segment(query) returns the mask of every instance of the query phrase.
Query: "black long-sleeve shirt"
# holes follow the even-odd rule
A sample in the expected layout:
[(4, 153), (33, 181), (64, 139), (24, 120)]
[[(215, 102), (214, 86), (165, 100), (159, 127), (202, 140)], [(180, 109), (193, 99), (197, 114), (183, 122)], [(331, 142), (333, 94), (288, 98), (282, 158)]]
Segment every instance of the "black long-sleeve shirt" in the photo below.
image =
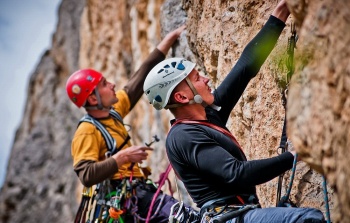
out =
[[(195, 203), (200, 207), (206, 202), (212, 200), (235, 195), (250, 194), (255, 195), (256, 191), (255, 186), (266, 182), (276, 177), (292, 167), (293, 157), (292, 153), (285, 153), (276, 157), (258, 160), (247, 161), (239, 146), (231, 140), (231, 138), (220, 132), (210, 127), (199, 124), (178, 124), (172, 127), (167, 137), (166, 144), (167, 153), (170, 161), (174, 169), (183, 182), (187, 190)], [(209, 122), (226, 129), (226, 124), (230, 114), (251, 79), (255, 76), (275, 45), (285, 25), (282, 21), (271, 15), (269, 19), (261, 30), (249, 43), (245, 48), (241, 56), (236, 64), (214, 93), (214, 104), (221, 106), (221, 110), (217, 111), (209, 107), (206, 108), (207, 122)]]

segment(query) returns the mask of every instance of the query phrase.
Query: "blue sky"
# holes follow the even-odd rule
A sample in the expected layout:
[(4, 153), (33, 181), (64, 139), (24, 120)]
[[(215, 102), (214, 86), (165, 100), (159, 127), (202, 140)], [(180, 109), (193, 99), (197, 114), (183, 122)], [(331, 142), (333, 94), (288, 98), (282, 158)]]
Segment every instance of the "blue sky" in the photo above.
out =
[(15, 132), (19, 126), (23, 114), (29, 77), (35, 68), (45, 50), (51, 48), (51, 40), (58, 21), (58, 8), (61, 1), (57, 0), (0, 0), (0, 93), (2, 99), (0, 114), (0, 187), (2, 186), (6, 173), (7, 165), (10, 152), (14, 140)]

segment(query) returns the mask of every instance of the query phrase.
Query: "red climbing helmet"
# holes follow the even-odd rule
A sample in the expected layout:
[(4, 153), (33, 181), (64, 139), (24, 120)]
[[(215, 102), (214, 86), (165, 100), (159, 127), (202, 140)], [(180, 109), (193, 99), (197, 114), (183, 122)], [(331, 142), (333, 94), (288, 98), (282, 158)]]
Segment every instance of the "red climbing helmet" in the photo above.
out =
[(75, 72), (69, 77), (66, 83), (66, 91), (71, 101), (79, 108), (84, 105), (89, 95), (93, 92), (95, 88), (101, 80), (103, 76), (102, 74), (94, 70), (90, 69), (83, 69)]

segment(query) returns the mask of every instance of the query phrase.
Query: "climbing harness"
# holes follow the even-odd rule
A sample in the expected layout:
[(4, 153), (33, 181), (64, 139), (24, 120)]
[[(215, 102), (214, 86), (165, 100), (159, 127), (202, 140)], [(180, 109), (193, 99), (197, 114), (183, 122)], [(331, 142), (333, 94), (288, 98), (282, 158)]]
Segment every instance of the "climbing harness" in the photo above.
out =
[[(298, 37), (296, 33), (295, 25), (293, 22), (291, 25), (291, 35), (288, 39), (286, 64), (287, 70), (287, 83), (286, 88), (282, 96), (282, 103), (285, 109), (286, 109), (288, 89), (288, 86), (293, 74), (295, 69), (294, 66), (294, 51), (296, 48), (296, 44)], [(298, 155), (296, 153), (294, 159), (288, 186), (285, 195), (281, 197), (282, 183), (284, 174), (281, 174), (278, 179), (277, 195), (276, 204), (277, 207), (296, 207), (296, 205), (290, 200), (290, 196), (291, 190), (295, 175)], [(281, 149), (281, 153), (288, 151), (288, 148), (291, 142), (289, 142), (286, 132), (286, 111), (284, 121), (280, 142), (278, 149)], [(327, 223), (330, 223), (330, 214), (328, 196), (327, 186), (326, 180), (323, 175), (323, 183), (324, 197), (326, 209), (326, 217)]]
[[(90, 222), (90, 218), (94, 220), (91, 221), (94, 222), (96, 218), (101, 222), (103, 212), (106, 212), (106, 201), (105, 197), (106, 193), (106, 189), (108, 186), (108, 190), (111, 190), (109, 183), (109, 180), (104, 180), (101, 184), (97, 184), (94, 193), (92, 197), (92, 187), (84, 187), (83, 189), (81, 203), (78, 209), (75, 219), (75, 223), (81, 223)], [(105, 141), (108, 150), (106, 153), (106, 158), (114, 154), (125, 145), (130, 138), (129, 135), (127, 137), (120, 147), (117, 149), (117, 144), (115, 140), (108, 132), (102, 124), (91, 116), (87, 114), (80, 120), (78, 125), (84, 122), (88, 122), (94, 125), (101, 133)], [(115, 111), (111, 108), (110, 114), (113, 118), (123, 123), (122, 117)], [(89, 213), (87, 221), (85, 221), (87, 210)], [(91, 204), (88, 203), (91, 198)], [(89, 212), (87, 208), (90, 208)], [(89, 193), (86, 192), (89, 191)]]
[[(118, 151), (125, 146), (126, 143), (130, 140), (130, 136), (128, 134), (127, 137), (121, 145), (117, 148), (117, 144), (115, 139), (114, 139), (100, 122), (88, 114), (86, 114), (79, 122), (79, 124), (83, 122), (88, 122), (94, 125), (101, 133), (106, 143), (108, 151), (109, 154), (110, 152), (110, 155), (113, 155)], [(112, 109), (111, 109), (109, 113), (113, 118), (120, 122), (124, 125), (123, 120), (119, 113)]]
[[(243, 222), (244, 215), (250, 210), (257, 208), (260, 208), (260, 204), (257, 201), (255, 195), (232, 195), (230, 196), (211, 200), (207, 202), (201, 207), (200, 212), (201, 219), (200, 223), (224, 223), (227, 221), (235, 218), (237, 223)], [(240, 197), (247, 197), (246, 202)], [(241, 202), (241, 205), (236, 203)], [(238, 196), (241, 198), (237, 200)]]
[[(93, 187), (88, 188), (84, 187), (83, 190), (81, 202), (76, 215), (74, 223), (93, 223), (97, 222), (112, 223), (124, 223), (124, 216), (129, 216), (133, 218), (133, 222), (137, 223), (141, 220), (147, 223), (156, 216), (159, 212), (164, 200), (165, 194), (162, 195), (154, 213), (152, 215), (152, 211), (156, 200), (160, 194), (160, 189), (167, 180), (167, 173), (169, 173), (170, 169), (160, 177), (158, 187), (149, 179), (146, 180), (137, 178), (134, 179), (131, 174), (130, 178), (123, 178), (120, 180), (112, 180), (107, 179), (100, 183), (94, 186), (95, 188), (93, 193)], [(78, 123), (88, 122), (94, 125), (101, 133), (105, 141), (108, 150), (105, 154), (106, 158), (110, 157), (124, 147), (130, 139), (129, 134), (121, 145), (117, 145), (116, 141), (99, 121), (87, 114)], [(146, 193), (152, 193), (152, 198), (151, 207), (149, 207), (147, 218), (142, 218), (138, 213), (138, 208), (139, 198), (137, 195), (137, 191), (148, 191)], [(111, 109), (110, 114), (113, 118), (120, 122), (124, 125), (122, 118), (115, 110)], [(154, 140), (149, 143), (144, 143), (148, 147), (159, 140), (158, 136), (153, 136)], [(133, 168), (134, 164), (132, 164), (129, 169)], [(152, 192), (156, 190), (156, 194)]]
[(260, 206), (259, 204), (253, 205), (248, 204), (246, 205), (241, 206), (233, 205), (226, 205), (222, 207), (217, 207), (210, 209), (206, 212), (204, 214), (201, 220), (201, 223), (208, 223), (206, 222), (213, 223), (224, 223), (232, 219), (236, 219), (235, 223), (239, 223), (243, 222), (244, 215), (250, 210), (257, 208), (261, 207)]
[[(169, 223), (183, 223), (187, 222), (196, 223), (223, 223), (231, 219), (236, 218), (236, 222), (239, 223), (243, 218), (245, 213), (250, 210), (256, 208), (260, 207), (255, 196), (253, 195), (245, 195), (246, 199), (243, 198), (243, 195), (232, 195), (232, 196), (211, 200), (205, 203), (200, 210), (199, 213), (195, 211), (191, 210), (185, 208), (183, 202), (179, 202), (173, 205), (169, 218)], [(227, 130), (221, 127), (209, 122), (189, 120), (183, 119), (177, 119), (172, 125), (172, 127), (179, 123), (186, 124), (197, 124), (206, 126), (216, 130), (226, 135), (239, 147), (243, 157), (245, 157), (244, 153), (241, 147), (235, 137)], [(218, 202), (224, 202), (230, 200), (234, 200), (240, 203), (239, 205), (226, 205), (221, 207), (215, 204)]]

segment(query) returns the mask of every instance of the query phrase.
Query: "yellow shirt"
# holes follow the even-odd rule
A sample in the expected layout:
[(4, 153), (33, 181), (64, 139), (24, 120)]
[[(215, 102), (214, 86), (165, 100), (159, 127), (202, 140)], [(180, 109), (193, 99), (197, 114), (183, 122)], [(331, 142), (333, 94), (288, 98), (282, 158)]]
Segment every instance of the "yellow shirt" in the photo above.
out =
[[(98, 162), (106, 159), (105, 154), (108, 150), (104, 139), (101, 133), (93, 124), (86, 122), (82, 122), (77, 129), (73, 138), (71, 151), (73, 159), (73, 166), (83, 160), (90, 160)], [(97, 119), (106, 129), (116, 141), (117, 145), (117, 149), (127, 139), (128, 133), (123, 124), (111, 117), (101, 119)], [(115, 93), (119, 101), (113, 105), (115, 110), (124, 118), (128, 114), (130, 110), (130, 102), (128, 96), (124, 90), (120, 90)], [(113, 175), (112, 179), (119, 179), (124, 177), (128, 177), (131, 175), (131, 171), (128, 169), (131, 163), (127, 163), (118, 169), (118, 172)], [(144, 177), (138, 165), (134, 165), (133, 169), (132, 169), (134, 177)], [(125, 149), (131, 146), (131, 141), (129, 140), (127, 144), (121, 149)]]

